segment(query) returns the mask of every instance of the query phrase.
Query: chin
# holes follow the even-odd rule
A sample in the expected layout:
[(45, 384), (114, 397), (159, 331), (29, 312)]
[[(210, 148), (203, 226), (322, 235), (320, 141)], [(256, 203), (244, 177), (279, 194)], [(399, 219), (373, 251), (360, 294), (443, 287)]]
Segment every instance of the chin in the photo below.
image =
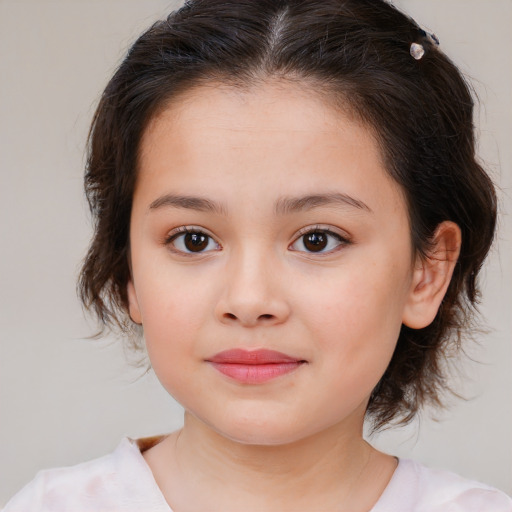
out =
[(278, 433), (274, 432), (239, 432), (224, 432), (218, 431), (219, 434), (232, 441), (242, 445), (251, 446), (281, 446), (294, 443), (299, 441), (305, 437), (308, 437), (298, 434), (289, 434), (282, 432)]
[(218, 425), (208, 425), (212, 428), (221, 436), (234, 442), (244, 445), (271, 446), (275, 446), (291, 444), (299, 441), (312, 435), (321, 429), (307, 429), (303, 424), (301, 429), (296, 428), (301, 424), (297, 421), (282, 422), (271, 421), (262, 421), (261, 419), (245, 418), (241, 420), (237, 419)]

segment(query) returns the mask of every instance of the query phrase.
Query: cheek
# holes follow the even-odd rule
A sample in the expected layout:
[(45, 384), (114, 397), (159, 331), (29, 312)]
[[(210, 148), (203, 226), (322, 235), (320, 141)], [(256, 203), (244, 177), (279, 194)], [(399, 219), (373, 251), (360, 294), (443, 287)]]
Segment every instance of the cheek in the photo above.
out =
[(165, 267), (154, 265), (155, 270), (148, 269), (136, 278), (141, 285), (137, 290), (137, 295), (142, 316), (144, 333), (148, 354), (155, 371), (160, 379), (165, 373), (173, 374), (172, 368), (190, 364), (195, 358), (198, 347), (195, 341), (199, 332), (207, 322), (209, 298), (209, 288), (201, 286), (201, 282), (188, 280), (185, 272), (177, 273), (164, 271)]
[(137, 296), (143, 320), (144, 327), (150, 330), (158, 338), (159, 333), (173, 334), (174, 329), (182, 329), (186, 326), (191, 327), (201, 314), (201, 306), (208, 301), (209, 288), (207, 285), (209, 281), (199, 274), (195, 267), (178, 266), (172, 263), (164, 251), (158, 250), (142, 254), (140, 260), (148, 263), (138, 265), (138, 273), (134, 275), (137, 286)]
[(148, 356), (154, 373), (168, 393), (181, 403), (187, 402), (183, 395), (184, 389), (193, 394), (202, 392), (197, 384), (201, 380), (195, 377), (197, 369), (197, 362), (200, 358), (195, 341), (200, 328), (199, 313), (192, 305), (197, 302), (197, 295), (190, 293), (168, 293), (162, 294), (150, 294), (151, 300), (145, 303), (144, 336)]
[[(308, 327), (316, 346), (316, 362), (326, 380), (324, 388), (332, 391), (325, 396), (333, 415), (341, 414), (365, 404), (373, 390), (385, 372), (396, 346), (401, 324), (399, 313), (390, 303), (388, 294), (382, 289), (377, 291), (371, 283), (364, 283), (360, 280), (350, 279), (346, 284), (357, 285), (357, 289), (350, 287), (338, 290), (336, 294), (330, 294), (330, 303), (316, 303), (315, 309), (310, 309), (312, 322)], [(322, 400), (317, 404), (320, 408), (327, 405)]]
[(308, 319), (309, 331), (318, 333), (317, 343), (323, 345), (318, 348), (327, 354), (338, 354), (338, 359), (349, 366), (364, 364), (374, 361), (377, 367), (386, 367), (397, 341), (402, 321), (402, 315), (407, 295), (408, 275), (403, 266), (397, 265), (382, 261), (374, 262), (367, 260), (342, 271), (336, 276), (331, 276), (315, 289), (319, 291), (302, 302), (303, 316)]

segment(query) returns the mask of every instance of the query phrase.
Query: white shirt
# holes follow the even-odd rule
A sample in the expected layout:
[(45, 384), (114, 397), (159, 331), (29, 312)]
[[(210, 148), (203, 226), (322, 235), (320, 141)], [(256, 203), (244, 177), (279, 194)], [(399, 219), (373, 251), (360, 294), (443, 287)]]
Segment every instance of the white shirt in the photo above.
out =
[[(153, 512), (172, 512), (155, 481), (152, 472), (142, 456), (140, 447), (149, 444), (144, 440), (134, 441), (125, 437), (112, 454), (74, 466), (40, 471), (34, 480), (13, 497), (3, 510), (3, 512)], [(501, 492), (486, 485), (466, 479), (446, 471), (429, 469), (412, 460), (400, 459), (398, 466), (383, 494), (370, 512), (512, 512), (512, 499)]]

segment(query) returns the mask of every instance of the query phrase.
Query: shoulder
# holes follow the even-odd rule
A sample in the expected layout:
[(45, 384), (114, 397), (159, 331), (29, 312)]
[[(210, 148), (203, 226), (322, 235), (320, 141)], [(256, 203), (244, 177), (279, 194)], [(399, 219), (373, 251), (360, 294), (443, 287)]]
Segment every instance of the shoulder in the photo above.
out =
[(46, 512), (59, 512), (70, 511), (74, 512), (115, 511), (121, 510), (130, 511), (145, 509), (166, 512), (170, 511), (155, 482), (149, 468), (145, 463), (136, 442), (125, 437), (114, 452), (106, 456), (73, 466), (40, 471), (32, 481), (10, 500), (2, 512), (27, 512), (31, 511)]
[(401, 459), (397, 469), (384, 493), (372, 512), (385, 512), (389, 511), (400, 512), (512, 512), (512, 499), (502, 492), (484, 484), (464, 478), (452, 472), (428, 468), (414, 461), (407, 459)]

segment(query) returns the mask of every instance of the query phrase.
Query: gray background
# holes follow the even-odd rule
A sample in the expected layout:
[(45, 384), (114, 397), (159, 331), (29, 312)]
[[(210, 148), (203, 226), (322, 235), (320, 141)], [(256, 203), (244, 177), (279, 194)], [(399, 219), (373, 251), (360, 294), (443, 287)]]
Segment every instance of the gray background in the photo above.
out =
[[(90, 224), (82, 192), (82, 172), (87, 129), (102, 88), (134, 38), (155, 19), (164, 16), (175, 3), (161, 0), (0, 0), (0, 491), (0, 506), (41, 468), (72, 464), (111, 452), (123, 435), (134, 437), (166, 432), (181, 426), (181, 410), (151, 375), (128, 366), (118, 340), (87, 341), (95, 326), (86, 322), (75, 294), (75, 278), (90, 235)], [(397, 3), (439, 36), (444, 51), (471, 77), (483, 104), (477, 114), (481, 156), (499, 186), (502, 213), (497, 244), (484, 271), (482, 310), (492, 331), (479, 337), (480, 344), (467, 346), (467, 353), (479, 363), (465, 359), (462, 369), (466, 376), (458, 386), (470, 400), (454, 403), (452, 408), (438, 416), (438, 423), (425, 416), (408, 428), (391, 431), (372, 439), (380, 447), (398, 455), (416, 458), (429, 465), (443, 467), (489, 483), (512, 494), (512, 342), (512, 200), (512, 135), (511, 0), (402, 0)]]

